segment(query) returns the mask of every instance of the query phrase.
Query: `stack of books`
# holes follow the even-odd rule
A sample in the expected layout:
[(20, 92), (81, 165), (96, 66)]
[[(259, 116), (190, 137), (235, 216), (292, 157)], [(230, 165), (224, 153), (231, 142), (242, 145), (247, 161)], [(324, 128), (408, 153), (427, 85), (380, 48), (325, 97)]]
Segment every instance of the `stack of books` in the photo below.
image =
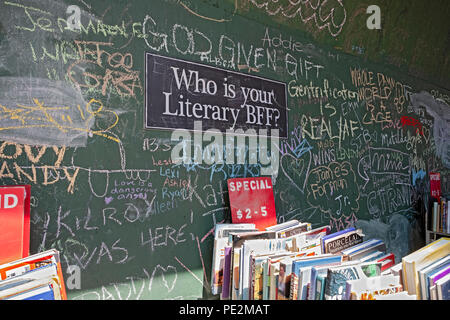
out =
[(439, 199), (432, 202), (432, 213), (430, 221), (431, 227), (429, 224), (429, 230), (432, 230), (433, 232), (450, 234), (450, 221), (449, 217), (450, 209), (450, 200), (448, 200), (443, 197)]
[(67, 300), (58, 250), (49, 250), (14, 261), (0, 265), (0, 300)]
[(213, 279), (212, 290), (224, 300), (348, 300), (417, 299), (416, 293), (405, 292), (403, 282), (402, 263), (396, 264), (394, 254), (387, 252), (385, 243), (378, 239), (365, 240), (361, 230), (352, 227), (332, 234), (329, 226), (312, 229), (310, 223), (293, 220), (269, 227), (264, 231), (258, 230), (251, 225), (223, 224), (216, 226), (215, 241), (213, 256)]
[(412, 295), (417, 295), (418, 299), (425, 300), (450, 300), (450, 238), (442, 238), (402, 258), (402, 264), (403, 282), (405, 290)]

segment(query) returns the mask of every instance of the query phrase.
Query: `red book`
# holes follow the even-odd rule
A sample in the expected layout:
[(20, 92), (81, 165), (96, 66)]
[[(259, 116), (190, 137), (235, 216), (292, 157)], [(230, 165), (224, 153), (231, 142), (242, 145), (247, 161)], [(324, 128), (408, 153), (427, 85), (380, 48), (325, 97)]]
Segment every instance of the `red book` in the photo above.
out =
[(28, 185), (22, 185), (18, 186), (0, 186), (0, 264), (7, 263), (25, 257), (29, 255), (30, 234), (30, 195), (31, 187)]
[(264, 231), (266, 227), (267, 227), (277, 224), (272, 182), (270, 177), (259, 177), (255, 178), (236, 178), (227, 180), (232, 219), (232, 223), (254, 223), (256, 228), (261, 231)]

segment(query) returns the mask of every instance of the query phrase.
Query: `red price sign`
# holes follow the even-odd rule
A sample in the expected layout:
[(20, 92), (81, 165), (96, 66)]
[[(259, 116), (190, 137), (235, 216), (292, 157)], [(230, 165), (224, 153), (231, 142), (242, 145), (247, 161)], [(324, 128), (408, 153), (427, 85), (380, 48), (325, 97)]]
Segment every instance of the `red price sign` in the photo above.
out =
[(431, 196), (437, 199), (439, 199), (441, 196), (441, 186), (440, 173), (436, 173), (430, 172), (430, 186)]
[(0, 186), (0, 242), (2, 246), (0, 249), (0, 264), (10, 262), (25, 257), (29, 255), (30, 231), (30, 186)]
[(258, 230), (265, 230), (265, 228), (277, 224), (272, 182), (270, 178), (266, 177), (259, 177), (257, 178), (236, 178), (228, 180), (228, 188), (232, 218), (232, 223), (254, 223)]

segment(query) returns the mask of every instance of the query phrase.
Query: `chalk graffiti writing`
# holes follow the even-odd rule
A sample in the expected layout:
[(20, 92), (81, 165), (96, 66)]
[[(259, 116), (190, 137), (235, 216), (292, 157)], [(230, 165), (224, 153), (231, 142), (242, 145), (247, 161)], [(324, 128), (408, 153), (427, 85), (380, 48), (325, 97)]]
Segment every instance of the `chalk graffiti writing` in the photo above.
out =
[(313, 21), (318, 29), (321, 30), (326, 28), (330, 34), (334, 37), (338, 36), (341, 32), (347, 18), (346, 10), (341, 0), (327, 1), (328, 0), (316, 1), (272, 0), (251, 0), (250, 2), (255, 6), (259, 8), (264, 8), (267, 14), (271, 16), (280, 15), (286, 18), (293, 19), (299, 16), (302, 23), (306, 23)]

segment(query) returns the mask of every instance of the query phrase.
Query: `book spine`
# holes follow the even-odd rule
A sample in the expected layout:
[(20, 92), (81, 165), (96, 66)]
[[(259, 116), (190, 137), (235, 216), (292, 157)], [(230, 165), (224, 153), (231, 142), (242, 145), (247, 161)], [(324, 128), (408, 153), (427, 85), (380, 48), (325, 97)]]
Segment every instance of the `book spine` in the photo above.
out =
[(252, 256), (250, 259), (251, 263), (250, 264), (249, 286), (248, 291), (249, 291), (248, 298), (250, 300), (254, 300), (254, 292), (256, 276), (255, 260)]
[(437, 222), (438, 208), (438, 204), (435, 200), (435, 202), (433, 202), (433, 206), (432, 221), (432, 230), (433, 232), (437, 232)]
[(291, 282), (290, 291), (289, 300), (297, 300), (298, 296), (297, 297), (298, 289), (298, 277), (294, 272), (291, 277)]
[(443, 198), (442, 201), (442, 232), (447, 232), (447, 203)]
[(448, 201), (447, 202), (447, 229), (446, 233), (450, 234), (450, 200)]
[(322, 277), (323, 276), (318, 276), (316, 280), (316, 291), (315, 300), (324, 300), (324, 294), (326, 283), (326, 278)]

